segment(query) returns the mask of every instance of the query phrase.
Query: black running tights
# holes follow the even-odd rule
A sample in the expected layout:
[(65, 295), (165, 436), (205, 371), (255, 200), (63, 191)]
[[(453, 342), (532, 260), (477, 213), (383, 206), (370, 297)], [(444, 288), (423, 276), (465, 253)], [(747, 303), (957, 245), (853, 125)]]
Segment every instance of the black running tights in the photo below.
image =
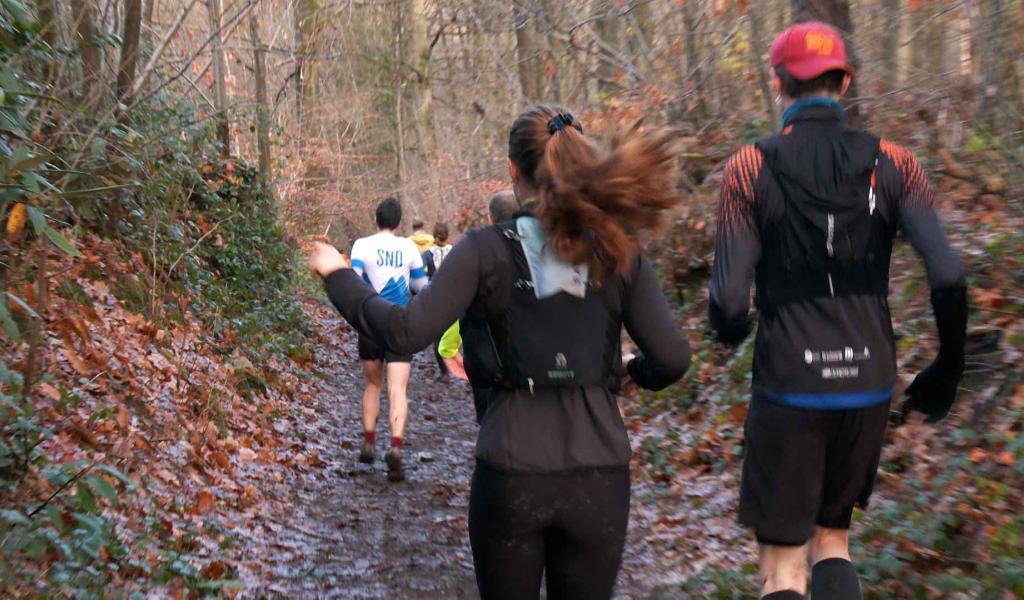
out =
[(553, 600), (577, 599), (598, 600), (611, 598), (621, 561), (628, 521), (630, 488), (628, 468), (588, 469), (555, 474), (524, 474), (504, 472), (477, 465), (472, 482), (469, 511), (469, 530), (477, 582), (482, 600), (519, 600), (539, 598), (542, 574), (546, 576), (548, 599)]

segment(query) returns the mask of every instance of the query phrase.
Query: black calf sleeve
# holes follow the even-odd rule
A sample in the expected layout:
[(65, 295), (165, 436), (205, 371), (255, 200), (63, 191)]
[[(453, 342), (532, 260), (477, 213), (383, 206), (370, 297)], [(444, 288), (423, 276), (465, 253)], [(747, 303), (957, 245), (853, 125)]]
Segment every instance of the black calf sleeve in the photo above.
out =
[(813, 600), (861, 600), (862, 596), (859, 581), (855, 569), (850, 561), (839, 558), (830, 558), (819, 562), (813, 566), (811, 587)]
[(804, 600), (805, 596), (793, 590), (785, 590), (776, 592), (763, 596), (761, 600)]

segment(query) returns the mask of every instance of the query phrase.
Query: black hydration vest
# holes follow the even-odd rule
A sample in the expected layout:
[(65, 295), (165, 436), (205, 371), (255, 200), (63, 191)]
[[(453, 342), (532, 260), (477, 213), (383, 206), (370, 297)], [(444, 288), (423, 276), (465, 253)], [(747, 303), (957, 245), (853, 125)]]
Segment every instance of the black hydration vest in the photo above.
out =
[(583, 299), (564, 292), (540, 300), (536, 296), (528, 264), (514, 220), (494, 226), (506, 242), (513, 272), (507, 307), (498, 315), (483, 319), (465, 319), (462, 325), (467, 370), (474, 381), (487, 380), (500, 387), (533, 390), (549, 387), (605, 386), (616, 392), (620, 386), (621, 354), (620, 332), (621, 314), (620, 303), (609, 302), (609, 294), (623, 290), (622, 277), (610, 275), (602, 286), (589, 286)]
[[(824, 173), (833, 189), (826, 193), (808, 188), (804, 173), (794, 177), (784, 166), (786, 153), (799, 151), (800, 140), (777, 134), (756, 143), (764, 158), (764, 166), (781, 193), (782, 209), (769, 211), (773, 215), (761, 224), (762, 256), (756, 275), (757, 302), (760, 309), (770, 313), (773, 307), (797, 300), (865, 294), (886, 296), (888, 291), (891, 238), (877, 195), (875, 182), (879, 151), (879, 139), (862, 132), (840, 131), (829, 141), (851, 156), (859, 157), (859, 163), (840, 165), (853, 170), (849, 173)], [(815, 168), (813, 164), (806, 164), (807, 169)]]

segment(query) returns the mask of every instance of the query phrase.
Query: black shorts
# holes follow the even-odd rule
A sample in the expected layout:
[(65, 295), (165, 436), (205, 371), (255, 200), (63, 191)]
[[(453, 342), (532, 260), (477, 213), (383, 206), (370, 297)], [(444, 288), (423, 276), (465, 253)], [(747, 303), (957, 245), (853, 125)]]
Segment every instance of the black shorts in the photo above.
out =
[(386, 350), (383, 346), (377, 344), (374, 340), (359, 333), (358, 340), (358, 353), (361, 360), (368, 361), (384, 361), (390, 363), (407, 363), (411, 362), (412, 355), (398, 355)]
[(843, 410), (814, 410), (789, 407), (754, 397), (745, 422), (745, 451), (740, 498), (739, 520), (741, 524), (753, 528), (759, 543), (788, 546), (804, 545), (812, 536), (816, 526), (837, 529), (849, 529), (854, 505), (866, 507), (872, 491), (889, 415), (889, 402), (864, 408)]

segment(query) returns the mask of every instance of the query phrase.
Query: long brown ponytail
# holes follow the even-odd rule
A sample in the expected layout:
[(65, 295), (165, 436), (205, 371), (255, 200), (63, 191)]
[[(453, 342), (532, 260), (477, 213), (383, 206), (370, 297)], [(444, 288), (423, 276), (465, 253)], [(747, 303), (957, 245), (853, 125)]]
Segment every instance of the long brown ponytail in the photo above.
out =
[(605, 150), (583, 135), (582, 127), (566, 108), (538, 104), (529, 108), (515, 120), (509, 135), (509, 157), (536, 191), (538, 204), (536, 214), (548, 235), (548, 241), (560, 258), (572, 264), (588, 263), (597, 278), (610, 269), (622, 274), (628, 270), (637, 251), (637, 237), (643, 230), (657, 230), (666, 211), (680, 201), (676, 164), (675, 136), (667, 129), (642, 129), (638, 124), (624, 130), (612, 140), (610, 149)]

